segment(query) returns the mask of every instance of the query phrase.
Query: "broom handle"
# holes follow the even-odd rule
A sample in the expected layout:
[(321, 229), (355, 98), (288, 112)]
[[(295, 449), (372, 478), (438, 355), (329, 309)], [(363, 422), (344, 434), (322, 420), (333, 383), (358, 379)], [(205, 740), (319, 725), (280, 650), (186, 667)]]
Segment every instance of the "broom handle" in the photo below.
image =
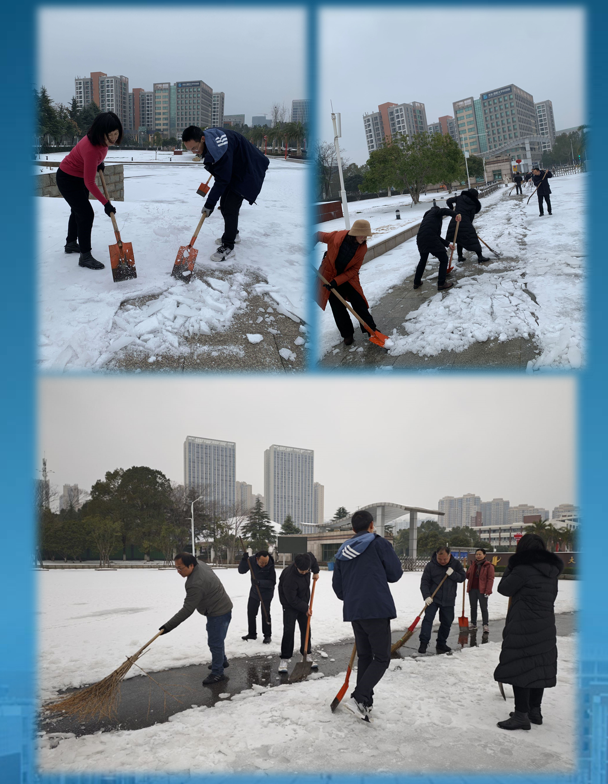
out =
[(140, 656), (142, 652), (154, 642), (157, 638), (163, 634), (163, 633), (164, 632), (160, 631), (152, 638), (141, 648), (131, 657), (127, 657), (130, 658), (135, 658)]
[[(374, 335), (375, 333), (360, 317), (342, 296), (338, 293), (336, 289), (332, 288), (331, 291), (347, 308), (356, 318), (360, 323), (370, 334), (370, 335)], [(319, 271), (317, 271), (317, 274), (324, 284), (329, 285), (329, 282), (323, 277)]]
[[(309, 637), (311, 616), (308, 615), (307, 625), (304, 648), (305, 648), (304, 657), (306, 658), (307, 654)], [(310, 602), (309, 610), (312, 610), (314, 595), (316, 584), (316, 580), (313, 580), (313, 584)]]
[[(122, 243), (119, 231), (115, 217), (115, 215), (112, 211), (110, 214), (116, 238), (121, 250), (122, 250)], [(103, 171), (100, 170), (99, 172), (103, 190), (105, 196), (108, 201), (110, 200), (107, 188)]]

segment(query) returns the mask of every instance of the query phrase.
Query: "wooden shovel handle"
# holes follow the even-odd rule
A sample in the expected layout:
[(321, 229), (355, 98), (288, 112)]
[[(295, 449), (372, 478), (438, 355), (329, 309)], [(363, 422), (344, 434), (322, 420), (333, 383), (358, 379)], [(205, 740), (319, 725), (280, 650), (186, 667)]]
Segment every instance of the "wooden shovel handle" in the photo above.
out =
[[(370, 328), (360, 317), (343, 297), (338, 293), (336, 289), (332, 288), (330, 293), (333, 293), (347, 308), (355, 317), (364, 328), (368, 331), (370, 335), (374, 335), (375, 331)], [(329, 283), (322, 275), (319, 271), (315, 271), (323, 283), (329, 285)]]
[[(117, 224), (114, 213), (110, 213), (110, 215), (117, 240), (118, 243), (122, 250), (122, 243), (119, 230)], [(105, 180), (104, 174), (101, 169), (99, 172), (103, 190), (106, 197), (109, 202), (110, 200)]]
[(202, 226), (205, 220), (206, 216), (207, 215), (203, 214), (197, 226), (193, 236), (190, 242), (190, 248), (194, 245), (199, 233)]
[[(308, 656), (307, 655), (308, 649), (308, 645), (310, 629), (311, 615), (308, 615), (307, 626), (305, 638), (304, 650), (304, 657)], [(312, 589), (310, 602), (309, 606), (309, 610), (312, 610), (315, 589), (316, 587), (316, 580), (313, 580), (313, 585)]]
[(454, 250), (456, 247), (456, 240), (460, 223), (461, 222), (457, 221), (456, 226), (455, 233), (453, 241), (453, 247), (451, 251), (448, 268), (450, 272), (453, 268), (452, 265), (452, 260), (454, 252)]

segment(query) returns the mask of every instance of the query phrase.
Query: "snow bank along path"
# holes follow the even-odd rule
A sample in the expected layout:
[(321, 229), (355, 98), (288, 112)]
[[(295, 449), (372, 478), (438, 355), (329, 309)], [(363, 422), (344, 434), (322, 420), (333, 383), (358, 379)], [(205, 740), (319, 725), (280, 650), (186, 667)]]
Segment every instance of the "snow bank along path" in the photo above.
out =
[[(530, 202), (510, 200), (506, 188), (482, 200), (482, 210), (474, 222), (479, 235), (506, 258), (502, 262), (484, 249), (484, 253), (493, 260), (479, 275), (462, 279), (449, 293), (436, 295), (408, 315), (401, 330), (393, 330), (390, 354), (396, 356), (409, 352), (424, 356), (435, 356), (444, 350), (463, 351), (475, 343), (493, 340), (505, 341), (519, 337), (533, 340), (540, 348), (540, 355), (528, 365), (528, 370), (547, 368), (579, 368), (583, 363), (584, 350), (583, 281), (585, 191), (587, 174), (551, 179), (554, 215), (539, 217), (536, 195)], [(414, 238), (362, 267), (361, 278), (364, 290), (372, 308), (394, 285), (399, 285), (414, 274), (419, 256)], [(325, 354), (341, 340), (328, 309), (322, 316), (321, 353)], [(426, 274), (435, 274), (437, 262), (431, 260)], [(476, 264), (469, 253), (467, 264)]]
[[(304, 199), (307, 165), (272, 158), (257, 205), (242, 205), (239, 224), (242, 242), (236, 246), (236, 258), (231, 264), (210, 262), (209, 256), (216, 250), (215, 239), (223, 233), (223, 220), (217, 208), (203, 226), (196, 245), (199, 251), (196, 268), (205, 274), (186, 285), (170, 276), (179, 247), (188, 244), (199, 221), (203, 200), (195, 190), (209, 176), (202, 166), (193, 163), (191, 167), (125, 166), (125, 202), (116, 202), (118, 226), (123, 240), (132, 243), (139, 278), (115, 285), (110, 274), (108, 246), (116, 242), (111, 224), (99, 202), (91, 202), (96, 213), (93, 231), (93, 253), (107, 268), (96, 273), (79, 267), (77, 255), (63, 253), (69, 209), (63, 198), (38, 198), (39, 329), (39, 360), (42, 368), (58, 371), (102, 368), (127, 345), (153, 355), (188, 353), (181, 338), (227, 331), (235, 314), (246, 309), (249, 293), (269, 296), (278, 311), (305, 319), (304, 224)], [(154, 160), (154, 152), (110, 150), (106, 163)], [(60, 160), (64, 155), (48, 156)]]

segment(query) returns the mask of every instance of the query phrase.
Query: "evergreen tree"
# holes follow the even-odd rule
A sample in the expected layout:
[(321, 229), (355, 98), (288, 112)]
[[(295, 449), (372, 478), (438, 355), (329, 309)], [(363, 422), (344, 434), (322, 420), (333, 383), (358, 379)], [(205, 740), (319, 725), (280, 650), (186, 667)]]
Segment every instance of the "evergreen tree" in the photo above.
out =
[(332, 519), (334, 521), (338, 521), (347, 518), (350, 514), (346, 508), (342, 506), (337, 509), (337, 510)]
[(58, 119), (56, 110), (46, 88), (42, 86), (39, 93), (36, 94), (37, 102), (37, 127), (38, 135), (42, 137), (48, 136), (55, 138), (58, 133), (59, 129)]
[(290, 515), (287, 515), (282, 525), (281, 529), (281, 533), (286, 535), (295, 534), (300, 534), (302, 533), (301, 529), (296, 526), (292, 519)]
[(242, 530), (243, 536), (255, 551), (267, 548), (268, 544), (274, 543), (276, 537), (268, 514), (263, 508), (262, 504), (259, 497), (250, 512), (248, 519)]
[(85, 135), (93, 123), (94, 119), (100, 112), (100, 110), (96, 103), (93, 101), (81, 110), (77, 122), (81, 135)]

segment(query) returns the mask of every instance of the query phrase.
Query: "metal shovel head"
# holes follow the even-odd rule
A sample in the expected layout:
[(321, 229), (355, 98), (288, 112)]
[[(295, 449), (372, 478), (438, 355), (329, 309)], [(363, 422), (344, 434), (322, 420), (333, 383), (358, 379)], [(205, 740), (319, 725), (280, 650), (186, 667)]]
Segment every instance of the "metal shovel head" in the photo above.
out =
[(197, 194), (205, 197), (210, 190), (210, 187), (205, 183), (201, 183), (198, 189), (197, 190)]
[(466, 616), (462, 616), (458, 618), (458, 621), (460, 629), (468, 629), (469, 625), (468, 619)]
[(498, 682), (500, 692), (504, 700), (507, 701), (507, 699), (505, 693), (503, 684), (500, 682)]
[(389, 337), (385, 335), (376, 330), (370, 336), (370, 342), (384, 348), (385, 342)]
[(123, 242), (122, 247), (117, 244), (111, 245), (109, 247), (113, 281), (116, 282), (137, 278), (137, 274), (136, 270), (132, 244)]
[(464, 647), (468, 642), (469, 641), (468, 630), (461, 630), (461, 631), (458, 638), (458, 644)]
[(288, 678), (288, 682), (291, 683), (297, 682), (305, 679), (312, 671), (312, 661), (307, 661), (305, 660), (296, 664), (292, 673)]
[(179, 248), (172, 272), (172, 276), (186, 283), (190, 282), (198, 253), (198, 250), (190, 246), (183, 246)]

